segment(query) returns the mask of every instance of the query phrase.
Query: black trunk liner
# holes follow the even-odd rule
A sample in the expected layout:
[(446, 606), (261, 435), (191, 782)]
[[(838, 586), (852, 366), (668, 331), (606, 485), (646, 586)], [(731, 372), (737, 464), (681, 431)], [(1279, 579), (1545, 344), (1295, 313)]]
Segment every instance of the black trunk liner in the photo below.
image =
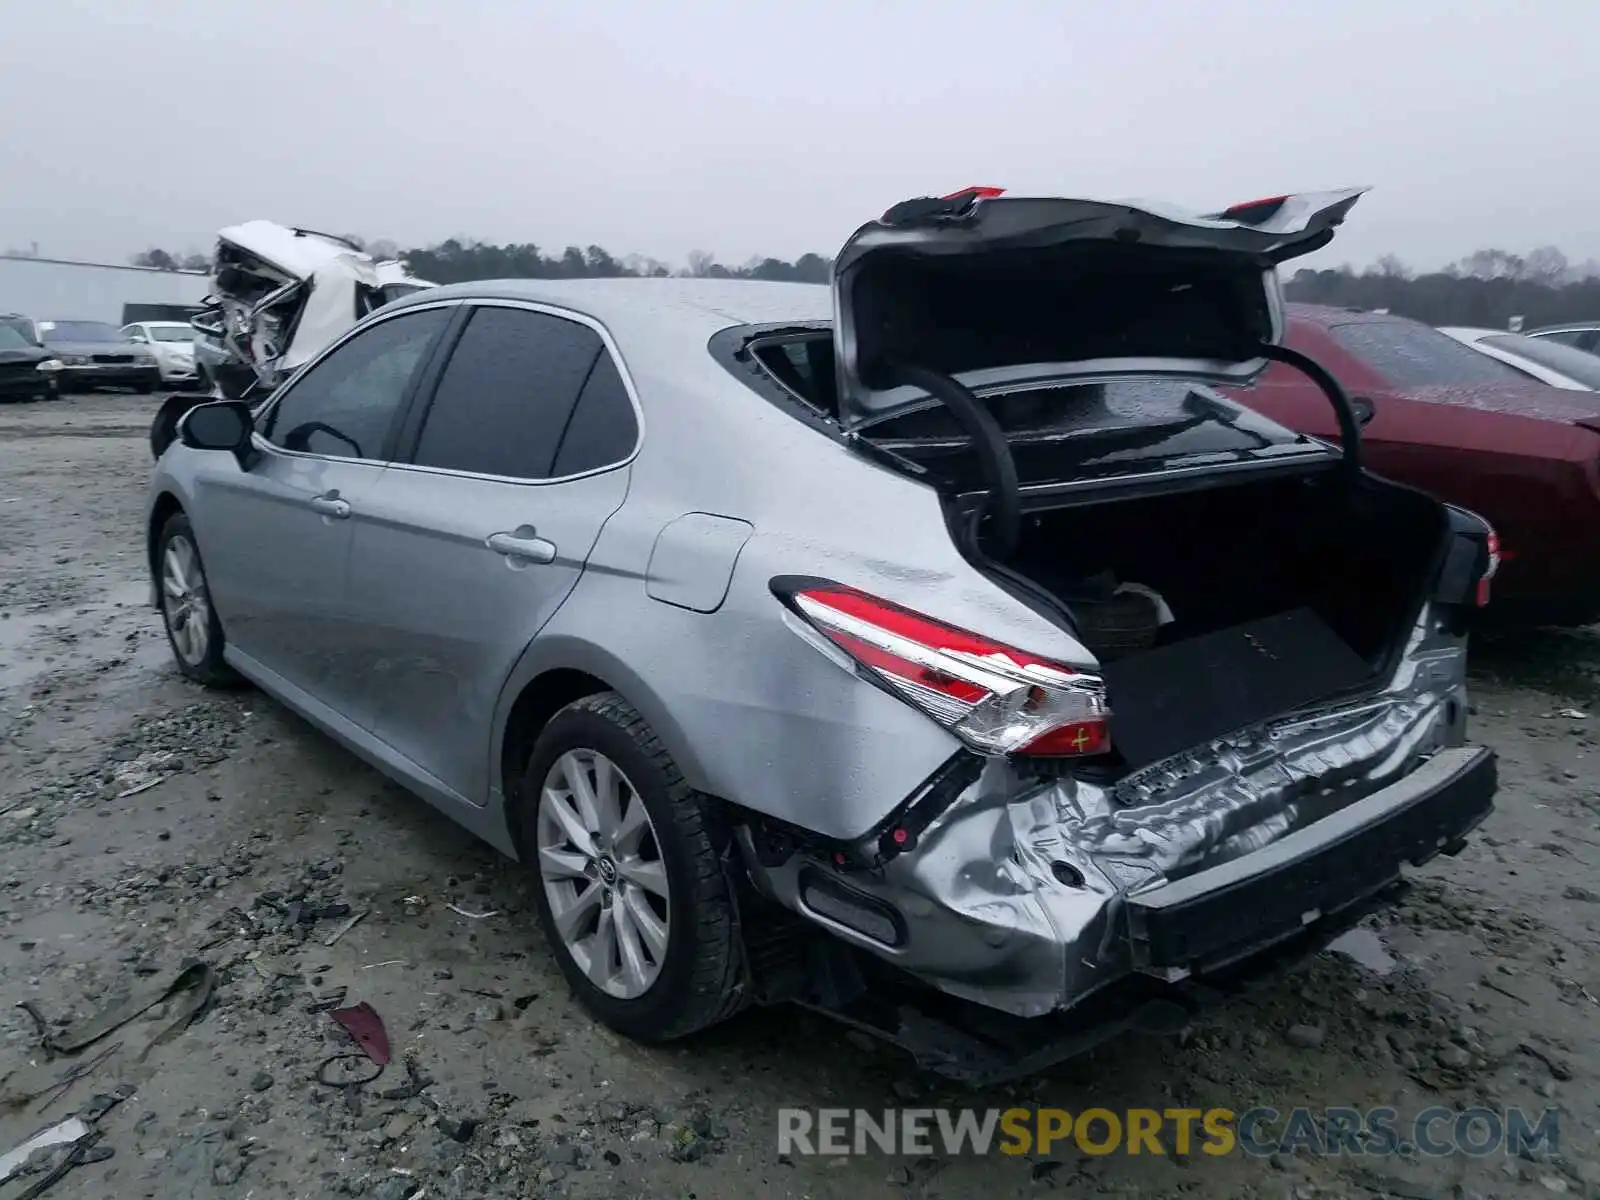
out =
[(1139, 767), (1341, 691), (1357, 687), (1371, 679), (1373, 669), (1309, 608), (1300, 608), (1153, 649), (1104, 664), (1113, 745), (1131, 767)]

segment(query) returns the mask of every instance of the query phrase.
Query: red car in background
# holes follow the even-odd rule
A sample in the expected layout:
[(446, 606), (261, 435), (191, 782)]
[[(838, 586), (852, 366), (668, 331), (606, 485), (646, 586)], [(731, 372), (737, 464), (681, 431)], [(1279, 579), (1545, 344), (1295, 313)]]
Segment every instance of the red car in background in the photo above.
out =
[[(1417, 321), (1384, 313), (1290, 304), (1286, 343), (1324, 364), (1348, 391), (1362, 427), (1366, 466), (1376, 474), (1417, 487), (1486, 518), (1499, 534), (1503, 560), (1493, 583), (1491, 614), (1521, 622), (1574, 626), (1600, 621), (1600, 393), (1565, 390), (1541, 384)], [(1231, 390), (1236, 400), (1297, 431), (1336, 441), (1339, 433), (1325, 396), (1294, 369), (1275, 363), (1251, 387)]]

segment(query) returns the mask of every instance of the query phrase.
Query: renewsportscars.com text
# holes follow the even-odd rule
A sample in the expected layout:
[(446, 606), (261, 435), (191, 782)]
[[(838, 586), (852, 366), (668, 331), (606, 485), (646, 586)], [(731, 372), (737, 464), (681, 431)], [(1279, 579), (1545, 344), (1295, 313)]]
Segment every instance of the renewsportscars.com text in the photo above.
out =
[(1085, 1154), (1178, 1154), (1270, 1156), (1277, 1153), (1370, 1157), (1415, 1152), (1429, 1157), (1511, 1155), (1559, 1152), (1558, 1111), (1429, 1108), (1405, 1118), (1395, 1108), (1297, 1107), (1284, 1110), (1262, 1106), (1239, 1111), (1224, 1108), (1086, 1109), (1076, 1113), (1055, 1108), (963, 1109), (900, 1109), (786, 1108), (778, 1111), (778, 1153), (835, 1157), (855, 1154), (928, 1155), (1042, 1154), (1070, 1146)]

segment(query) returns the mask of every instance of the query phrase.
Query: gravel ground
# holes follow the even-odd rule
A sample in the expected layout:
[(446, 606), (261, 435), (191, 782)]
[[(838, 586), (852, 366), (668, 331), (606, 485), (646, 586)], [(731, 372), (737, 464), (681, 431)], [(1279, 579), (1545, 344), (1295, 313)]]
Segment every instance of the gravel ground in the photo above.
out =
[[(1425, 869), (1405, 905), (1271, 987), (1215, 1012), (1179, 1039), (1127, 1038), (1004, 1093), (962, 1094), (825, 1022), (794, 1011), (754, 1012), (685, 1046), (662, 1050), (626, 1044), (587, 1021), (571, 1001), (536, 930), (526, 877), (256, 692), (210, 695), (176, 676), (156, 616), (143, 606), (141, 518), (152, 398), (104, 395), (0, 410), (0, 993), (0, 1153), (121, 1083), (130, 1094), (100, 1120), (101, 1142), (49, 1191), (52, 1197), (319, 1197), (634, 1196), (694, 1198), (1035, 1196), (1052, 1192), (1216, 1198), (1600, 1195), (1600, 1043), (1597, 1034), (1600, 796), (1594, 764), (1600, 640), (1587, 634), (1529, 635), (1475, 646), (1475, 736), (1501, 753), (1500, 809), (1463, 855)], [(775, 1110), (784, 1105), (1018, 1105), (1082, 1108), (1379, 1105), (1560, 1109), (1560, 1151), (1523, 1157), (1214, 1158), (1176, 1154), (962, 1158), (779, 1158)], [(160, 1007), (75, 1057), (81, 1063), (115, 1048), (61, 1097), (6, 1104), (59, 1078), (70, 1063), (46, 1058), (27, 1001), (55, 1031), (198, 957), (215, 967), (214, 998), (191, 1025), (149, 1049)], [(383, 1016), (397, 1058), (379, 1081), (359, 1091), (315, 1082), (319, 1062), (352, 1049), (327, 1008), (367, 1001)], [(37, 1172), (0, 1188), (7, 1200), (46, 1178)]]

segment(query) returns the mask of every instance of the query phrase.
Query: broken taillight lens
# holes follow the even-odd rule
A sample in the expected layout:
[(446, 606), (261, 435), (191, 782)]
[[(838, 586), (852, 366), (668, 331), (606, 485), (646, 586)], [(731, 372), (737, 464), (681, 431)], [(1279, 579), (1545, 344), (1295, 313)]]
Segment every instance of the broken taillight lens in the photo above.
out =
[(852, 661), (857, 670), (891, 690), (980, 753), (1059, 757), (1104, 754), (1111, 748), (1104, 684), (1098, 675), (1076, 670), (945, 624), (855, 590), (834, 585), (806, 586), (787, 595), (796, 613)]
[(1486, 541), (1487, 551), (1487, 567), (1476, 584), (1475, 603), (1477, 607), (1485, 607), (1490, 603), (1491, 582), (1497, 571), (1502, 560), (1502, 553), (1498, 535), (1492, 527), (1488, 529)]

